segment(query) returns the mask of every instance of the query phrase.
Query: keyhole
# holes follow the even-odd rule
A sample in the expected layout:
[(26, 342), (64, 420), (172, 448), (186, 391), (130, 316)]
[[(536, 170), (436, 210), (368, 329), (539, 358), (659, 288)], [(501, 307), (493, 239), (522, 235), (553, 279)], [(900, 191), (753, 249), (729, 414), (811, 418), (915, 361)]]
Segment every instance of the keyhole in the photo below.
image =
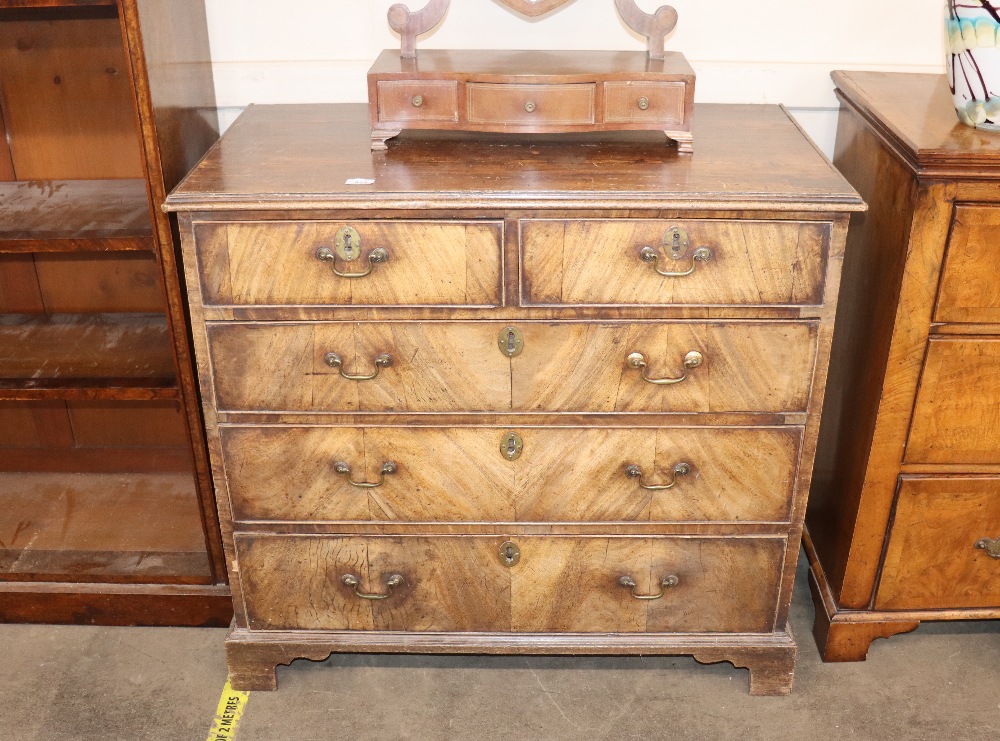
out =
[(512, 354), (516, 349), (515, 335), (513, 331), (508, 331), (507, 340), (507, 344), (508, 352)]
[(353, 258), (353, 252), (354, 248), (351, 243), (352, 235), (349, 233), (344, 233), (344, 251), (348, 258), (349, 259)]
[(679, 254), (681, 246), (680, 243), (680, 236), (678, 232), (673, 233), (671, 250), (675, 256)]
[(507, 454), (508, 458), (512, 459), (515, 455), (516, 451), (516, 443), (513, 438), (509, 438), (507, 442)]
[(512, 546), (507, 546), (505, 553), (505, 558), (508, 563), (512, 563), (514, 559), (514, 550)]

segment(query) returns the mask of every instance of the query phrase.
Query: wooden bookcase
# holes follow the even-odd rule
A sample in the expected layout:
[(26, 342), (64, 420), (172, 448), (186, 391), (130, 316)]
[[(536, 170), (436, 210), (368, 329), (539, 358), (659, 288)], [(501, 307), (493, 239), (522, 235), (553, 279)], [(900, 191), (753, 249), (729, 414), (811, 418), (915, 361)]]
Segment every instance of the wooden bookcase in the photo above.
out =
[(171, 224), (160, 207), (167, 193), (218, 137), (203, 0), (0, 0), (0, 621), (191, 625), (228, 625), (231, 615)]

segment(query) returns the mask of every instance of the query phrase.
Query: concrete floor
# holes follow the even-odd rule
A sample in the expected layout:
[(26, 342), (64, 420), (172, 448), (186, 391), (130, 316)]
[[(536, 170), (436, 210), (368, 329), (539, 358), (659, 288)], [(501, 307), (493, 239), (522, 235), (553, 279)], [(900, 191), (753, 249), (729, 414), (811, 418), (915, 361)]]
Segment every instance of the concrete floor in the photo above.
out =
[[(747, 695), (747, 672), (725, 664), (702, 666), (688, 658), (614, 658), (336, 656), (323, 663), (300, 662), (278, 669), (279, 691), (252, 694), (236, 736), (239, 741), (337, 739), (384, 741), (401, 739), (481, 741), (671, 739), (867, 739), (916, 741), (982, 739), (1000, 735), (1000, 622), (927, 623), (911, 634), (874, 642), (867, 663), (822, 665), (811, 637), (812, 607), (801, 567), (791, 622), (801, 647), (793, 695), (785, 698), (752, 698)], [(0, 741), (87, 741), (92, 740), (205, 741), (225, 679), (224, 630), (3, 625), (0, 630)]]

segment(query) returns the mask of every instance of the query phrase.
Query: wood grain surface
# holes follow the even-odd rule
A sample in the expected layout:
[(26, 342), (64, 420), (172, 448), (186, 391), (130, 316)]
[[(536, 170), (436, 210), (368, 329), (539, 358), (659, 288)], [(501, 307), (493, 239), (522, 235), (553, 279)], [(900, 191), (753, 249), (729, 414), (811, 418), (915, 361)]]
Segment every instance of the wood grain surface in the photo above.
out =
[(939, 322), (1000, 323), (1000, 254), (995, 245), (995, 235), (1000, 225), (1000, 205), (986, 206), (961, 205), (955, 208), (953, 223), (944, 263), (934, 319)]
[[(580, 632), (765, 632), (773, 629), (776, 585), (771, 575), (783, 559), (784, 539), (515, 537), (521, 561), (508, 569), (497, 556), (504, 537), (374, 537), (370, 538), (236, 535), (250, 628), (260, 630), (304, 629), (325, 630)], [(618, 579), (632, 575), (639, 595), (655, 593), (661, 580), (671, 575), (678, 576), (678, 586), (667, 588), (661, 600), (637, 600)], [(340, 579), (346, 572), (358, 577), (365, 593), (391, 593), (385, 600), (360, 600)], [(384, 584), (392, 574), (401, 574), (404, 583), (390, 590)]]
[(906, 478), (902, 479), (875, 605), (875, 609), (888, 610), (913, 609), (948, 609), (978, 607), (1000, 607), (1000, 560), (989, 557), (985, 550), (973, 548), (980, 538), (1000, 539), (1000, 479), (961, 477), (937, 478)]
[[(405, 221), (375, 221), (361, 219), (349, 221), (260, 222), (200, 225), (198, 229), (204, 298), (207, 304), (331, 305), (498, 305), (501, 301), (501, 223)], [(348, 262), (338, 258), (333, 264), (317, 259), (317, 250), (323, 247), (334, 248), (334, 237), (340, 227), (355, 227), (360, 237), (361, 259)], [(343, 273), (362, 273), (367, 267), (367, 256), (375, 247), (388, 250), (389, 260), (375, 265), (366, 278), (345, 278), (334, 275), (332, 267)]]
[[(521, 222), (521, 247), (523, 256), (522, 301), (527, 304), (617, 305), (624, 304), (659, 305), (788, 305), (821, 303), (830, 225), (821, 222), (649, 220), (525, 220)], [(683, 228), (690, 242), (680, 253), (680, 259), (670, 259), (671, 248), (663, 244), (669, 228)], [(691, 255), (702, 246), (713, 251), (709, 261), (692, 263)], [(651, 247), (659, 257), (655, 265), (642, 261), (639, 252), (644, 247)], [(663, 277), (655, 271), (685, 272), (694, 265), (694, 273), (681, 277)]]
[[(515, 428), (525, 444), (519, 459), (507, 460), (500, 451), (507, 428), (226, 427), (221, 431), (229, 489), (237, 521), (564, 522), (751, 521), (786, 522), (801, 430), (793, 428), (685, 428), (653, 430), (614, 428)], [(626, 464), (641, 465), (647, 485), (669, 482), (674, 464), (687, 461), (693, 470), (668, 491), (645, 491), (624, 473)], [(376, 488), (357, 488), (332, 469), (340, 460), (349, 464), (353, 481), (377, 483), (382, 465), (391, 460), (399, 469)]]
[[(506, 325), (492, 322), (399, 322), (270, 324), (215, 323), (209, 327), (219, 408), (241, 410), (428, 412), (432, 411), (743, 412), (805, 412), (815, 354), (816, 326), (811, 323), (564, 323), (520, 322), (515, 325), (524, 335), (524, 352), (510, 359), (497, 348), (497, 338)], [(700, 351), (706, 360), (681, 383), (667, 387), (644, 382), (640, 371), (627, 366), (626, 356), (639, 351), (646, 357), (651, 377), (680, 377), (687, 352)], [(392, 355), (394, 364), (369, 381), (349, 381), (323, 361), (328, 352), (337, 352), (350, 374), (374, 373), (374, 359), (383, 352)]]
[(919, 388), (915, 399), (913, 420), (906, 449), (906, 461), (914, 463), (939, 463), (1000, 464), (1000, 415), (996, 412), (1000, 405), (1000, 388), (996, 381), (1000, 372), (1000, 339), (932, 338), (929, 343)]

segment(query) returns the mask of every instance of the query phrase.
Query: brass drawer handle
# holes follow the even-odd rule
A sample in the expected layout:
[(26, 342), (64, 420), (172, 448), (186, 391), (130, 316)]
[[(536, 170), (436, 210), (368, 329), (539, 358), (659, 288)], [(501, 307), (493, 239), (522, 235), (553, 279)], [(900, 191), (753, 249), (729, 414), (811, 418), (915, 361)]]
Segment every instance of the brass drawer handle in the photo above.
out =
[(685, 476), (691, 473), (692, 468), (690, 464), (686, 462), (679, 462), (672, 467), (672, 476), (669, 482), (665, 484), (654, 485), (645, 483), (643, 479), (643, 473), (641, 467), (636, 464), (628, 464), (625, 469), (625, 475), (629, 478), (638, 478), (640, 487), (646, 490), (659, 491), (672, 489), (678, 482), (678, 476)]
[(646, 246), (641, 248), (639, 253), (641, 260), (647, 263), (652, 263), (655, 272), (662, 276), (675, 278), (688, 276), (695, 272), (697, 266), (697, 262), (707, 262), (712, 259), (713, 253), (711, 249), (707, 247), (699, 247), (692, 253), (690, 266), (688, 269), (679, 271), (661, 270), (657, 264), (661, 256), (652, 247)]
[(359, 588), (360, 583), (358, 578), (352, 574), (346, 574), (340, 578), (342, 583), (350, 587), (354, 587), (354, 594), (359, 598), (369, 600), (381, 600), (389, 598), (392, 594), (392, 589), (403, 584), (404, 582), (403, 576), (399, 574), (391, 574), (386, 581), (387, 592), (382, 594), (361, 592)]
[(528, 100), (524, 106), (524, 110), (529, 113), (533, 113), (536, 109), (536, 105), (534, 101)]
[(418, 108), (422, 106), (424, 102), (423, 96), (418, 94), (412, 97), (411, 102), (413, 106)]
[(391, 367), (393, 363), (392, 355), (385, 353), (379, 354), (374, 360), (375, 369), (373, 373), (368, 375), (357, 375), (349, 374), (344, 371), (342, 358), (335, 352), (328, 352), (324, 358), (324, 362), (330, 367), (339, 369), (340, 375), (347, 380), (358, 381), (365, 381), (374, 379), (378, 376), (381, 369)]
[(679, 578), (675, 575), (670, 575), (661, 580), (659, 593), (645, 595), (636, 593), (636, 581), (630, 576), (626, 575), (617, 580), (620, 586), (631, 589), (631, 597), (640, 600), (655, 600), (663, 597), (667, 589), (677, 586), (679, 583)]
[(974, 548), (986, 551), (988, 556), (994, 559), (1000, 559), (1000, 536), (995, 539), (981, 538), (974, 544)]
[(380, 474), (378, 482), (373, 483), (369, 482), (360, 482), (354, 481), (351, 477), (351, 467), (345, 462), (339, 461), (334, 464), (334, 471), (345, 476), (351, 485), (360, 488), (375, 488), (383, 485), (386, 476), (396, 473), (398, 469), (397, 464), (392, 461), (388, 461), (384, 462), (380, 470)]
[(374, 249), (368, 254), (367, 258), (368, 268), (361, 272), (348, 273), (337, 270), (335, 263), (336, 256), (334, 251), (329, 247), (324, 246), (319, 248), (316, 253), (316, 258), (323, 262), (329, 262), (332, 272), (339, 277), (353, 279), (367, 277), (372, 271), (375, 264), (388, 262), (389, 256), (389, 252), (384, 248), (379, 247)]
[(638, 99), (637, 104), (638, 108), (644, 111), (649, 108), (649, 99), (644, 96)]
[(638, 352), (632, 353), (627, 356), (626, 361), (629, 367), (633, 369), (642, 369), (642, 376), (643, 380), (649, 383), (659, 385), (671, 385), (680, 383), (686, 380), (688, 376), (688, 371), (699, 367), (704, 361), (704, 357), (699, 351), (690, 351), (684, 356), (683, 363), (684, 371), (681, 376), (673, 378), (660, 378), (656, 379), (648, 377), (648, 367), (644, 355)]

